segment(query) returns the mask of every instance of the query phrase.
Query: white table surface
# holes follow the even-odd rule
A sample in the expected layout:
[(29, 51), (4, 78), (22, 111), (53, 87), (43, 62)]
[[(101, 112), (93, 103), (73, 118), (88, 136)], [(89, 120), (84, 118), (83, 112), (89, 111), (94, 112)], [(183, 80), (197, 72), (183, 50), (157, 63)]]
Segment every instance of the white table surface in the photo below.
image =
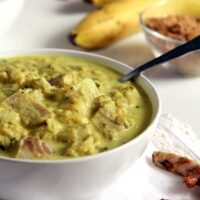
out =
[[(93, 9), (93, 7), (82, 3), (81, 0), (26, 0), (24, 7), (20, 15), (5, 37), (0, 39), (1, 51), (16, 49), (33, 48), (56, 48), (75, 49), (79, 50), (81, 49), (70, 44), (66, 38), (68, 33), (80, 20), (87, 12)], [(200, 135), (200, 77), (192, 78), (184, 78), (166, 71), (160, 67), (156, 67), (147, 73), (148, 78), (154, 83), (161, 97), (163, 108), (163, 113), (171, 113), (175, 116), (191, 125), (196, 133)], [(119, 60), (134, 67), (154, 57), (153, 56), (146, 42), (142, 33), (134, 35), (106, 49), (93, 52), (96, 53), (108, 56)]]

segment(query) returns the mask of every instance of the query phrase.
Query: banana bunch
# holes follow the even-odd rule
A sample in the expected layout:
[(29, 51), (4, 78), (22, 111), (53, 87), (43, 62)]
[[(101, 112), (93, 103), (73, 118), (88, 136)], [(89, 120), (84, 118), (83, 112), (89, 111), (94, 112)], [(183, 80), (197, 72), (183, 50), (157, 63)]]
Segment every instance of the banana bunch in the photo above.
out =
[(91, 50), (97, 49), (101, 48), (106, 47), (111, 44), (140, 30), (138, 13), (142, 10), (147, 6), (156, 1), (157, 0), (84, 0), (89, 1), (97, 6), (102, 6), (101, 8), (90, 13), (71, 31), (69, 37), (72, 43), (86, 49)]

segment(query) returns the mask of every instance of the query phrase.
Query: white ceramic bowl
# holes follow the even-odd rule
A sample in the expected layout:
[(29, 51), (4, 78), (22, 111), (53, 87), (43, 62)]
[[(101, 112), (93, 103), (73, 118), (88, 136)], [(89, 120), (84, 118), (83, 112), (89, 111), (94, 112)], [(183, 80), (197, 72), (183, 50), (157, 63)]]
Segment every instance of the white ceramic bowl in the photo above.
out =
[(11, 26), (15, 21), (19, 14), (23, 6), (25, 0), (0, 0), (0, 37), (4, 36), (7, 31), (8, 31)]
[[(160, 102), (157, 93), (151, 83), (144, 76), (140, 76), (137, 80), (149, 96), (153, 107), (153, 118), (151, 123), (145, 131), (134, 139), (127, 143), (117, 148), (95, 155), (79, 158), (56, 161), (42, 161), (20, 160), (0, 157), (0, 199), (19, 200), (83, 200), (88, 199), (100, 193), (104, 189), (110, 185), (137, 161), (143, 152), (147, 144), (149, 136), (155, 128), (157, 124), (160, 112)], [(37, 50), (24, 50), (2, 53), (1, 52), (0, 57), (34, 54), (57, 54), (68, 55), (88, 59), (103, 64), (124, 74), (132, 70), (129, 66), (109, 58), (93, 54), (69, 50), (51, 49), (39, 49)]]

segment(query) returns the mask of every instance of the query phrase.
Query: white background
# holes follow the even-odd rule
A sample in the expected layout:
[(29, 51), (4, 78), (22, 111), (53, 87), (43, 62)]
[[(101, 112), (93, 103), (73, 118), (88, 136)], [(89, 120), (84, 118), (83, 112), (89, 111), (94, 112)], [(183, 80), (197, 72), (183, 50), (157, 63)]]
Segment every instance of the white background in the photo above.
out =
[[(68, 32), (78, 23), (87, 12), (92, 10), (93, 7), (85, 4), (78, 0), (26, 0), (24, 7), (19, 17), (4, 38), (0, 39), (0, 51), (16, 49), (33, 48), (44, 47), (57, 48), (76, 49), (81, 50), (77, 47), (75, 47), (68, 42), (67, 37)], [(190, 78), (182, 77), (166, 71), (161, 67), (159, 66), (147, 72), (147, 75), (157, 88), (161, 98), (163, 106), (163, 113), (171, 113), (175, 116), (188, 123), (193, 127), (195, 132), (200, 134), (200, 78)], [(146, 42), (142, 33), (134, 35), (106, 49), (98, 51), (94, 51), (94, 53), (102, 54), (119, 60), (134, 67), (154, 57), (153, 56)]]

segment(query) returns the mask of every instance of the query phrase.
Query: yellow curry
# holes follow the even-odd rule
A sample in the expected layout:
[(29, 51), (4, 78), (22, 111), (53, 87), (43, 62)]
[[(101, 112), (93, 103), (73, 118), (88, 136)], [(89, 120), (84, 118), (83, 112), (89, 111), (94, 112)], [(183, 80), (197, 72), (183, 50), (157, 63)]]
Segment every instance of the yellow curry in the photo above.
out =
[(29, 56), (0, 59), (0, 156), (28, 159), (60, 159), (77, 157), (95, 154), (117, 147), (129, 141), (138, 135), (147, 127), (151, 120), (152, 106), (147, 96), (137, 84), (132, 82), (120, 83), (118, 81), (120, 74), (104, 66), (93, 62), (72, 57), (53, 55), (35, 55)]

